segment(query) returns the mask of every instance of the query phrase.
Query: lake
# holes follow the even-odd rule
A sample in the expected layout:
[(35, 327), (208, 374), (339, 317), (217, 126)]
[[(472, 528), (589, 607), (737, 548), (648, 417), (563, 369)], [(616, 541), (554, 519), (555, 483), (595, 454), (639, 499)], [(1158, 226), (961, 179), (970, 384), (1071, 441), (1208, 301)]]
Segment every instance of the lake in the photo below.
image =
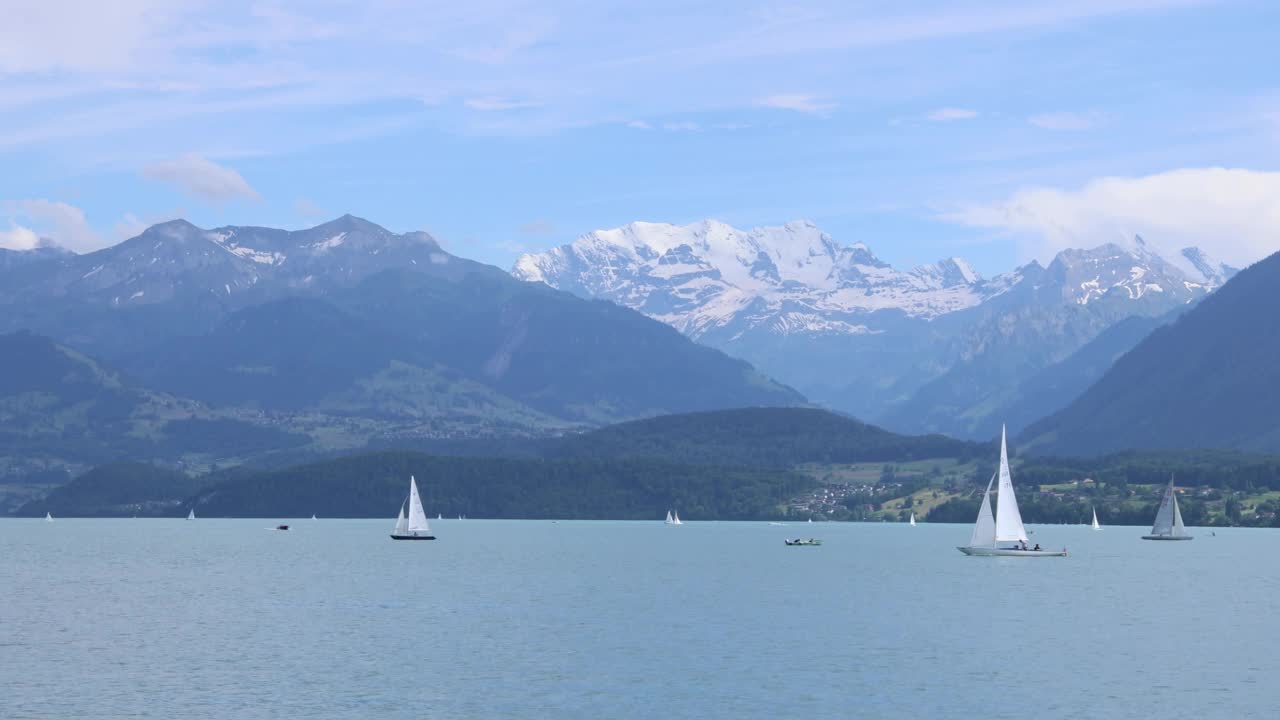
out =
[[(1033, 526), (1032, 540), (1071, 551), (1068, 559), (970, 558), (956, 551), (971, 529), (961, 525), (701, 523), (688, 517), (681, 528), (656, 522), (433, 521), (437, 542), (393, 542), (387, 537), (393, 521), (297, 520), (287, 533), (262, 520), (0, 520), (0, 717), (312, 718), (776, 718), (923, 717), (994, 718), (1275, 717), (1277, 658), (1280, 533), (1264, 530), (1199, 530), (1191, 543), (1141, 542), (1145, 528)], [(823, 547), (784, 547), (785, 537), (820, 537)]]

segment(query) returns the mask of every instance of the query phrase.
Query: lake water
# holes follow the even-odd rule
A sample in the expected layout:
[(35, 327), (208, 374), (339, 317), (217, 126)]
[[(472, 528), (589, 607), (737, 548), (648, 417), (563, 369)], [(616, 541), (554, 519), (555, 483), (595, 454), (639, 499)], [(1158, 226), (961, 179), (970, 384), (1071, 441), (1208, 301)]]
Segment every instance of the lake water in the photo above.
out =
[[(968, 526), (931, 525), (699, 523), (440, 521), (437, 542), (392, 542), (389, 521), (306, 520), (281, 533), (262, 520), (8, 520), (0, 520), (0, 718), (315, 718), (846, 718), (850, 717), (993, 718), (1276, 717), (1276, 698), (1280, 533), (1263, 530), (1200, 530), (1192, 543), (1143, 542), (1143, 528), (1037, 527), (1033, 540), (1072, 551), (1067, 559), (969, 558), (954, 549), (968, 540)], [(784, 547), (787, 536), (821, 537), (822, 548)]]

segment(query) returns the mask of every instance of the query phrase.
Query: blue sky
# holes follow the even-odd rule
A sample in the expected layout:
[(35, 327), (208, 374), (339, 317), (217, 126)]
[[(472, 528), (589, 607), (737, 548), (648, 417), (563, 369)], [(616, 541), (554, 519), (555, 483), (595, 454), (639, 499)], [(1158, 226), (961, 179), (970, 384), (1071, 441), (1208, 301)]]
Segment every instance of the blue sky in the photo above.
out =
[(1227, 260), (1243, 264), (1280, 248), (1280, 2), (1185, 0), (878, 2), (404, 2), (242, 2), (9, 0), (11, 21), (0, 27), (0, 243), (22, 248), (42, 236), (81, 251), (120, 241), (153, 222), (181, 215), (204, 227), (237, 223), (302, 228), (350, 211), (394, 230), (426, 229), (456, 253), (507, 267), (518, 253), (567, 242), (579, 234), (636, 220), (686, 222), (712, 217), (743, 227), (810, 218), (843, 243), (861, 242), (900, 267), (959, 254), (989, 275), (1066, 246), (1089, 246), (1139, 233), (1163, 249), (1198, 243)]

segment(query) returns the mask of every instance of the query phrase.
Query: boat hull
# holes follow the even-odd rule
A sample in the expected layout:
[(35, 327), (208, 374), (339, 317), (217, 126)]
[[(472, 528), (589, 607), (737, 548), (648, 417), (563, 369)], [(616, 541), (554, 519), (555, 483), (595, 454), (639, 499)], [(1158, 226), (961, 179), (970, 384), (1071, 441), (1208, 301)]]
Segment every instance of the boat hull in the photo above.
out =
[(1066, 549), (1060, 551), (1050, 550), (1024, 550), (1009, 548), (971, 547), (958, 545), (957, 549), (963, 553), (970, 556), (1026, 557), (1067, 557)]
[(394, 540), (434, 540), (437, 538), (432, 535), (403, 535), (391, 534), (390, 537)]
[(1162, 535), (1146, 535), (1141, 538), (1145, 540), (1168, 541), (1188, 541), (1193, 539), (1193, 536), (1185, 535), (1180, 536)]

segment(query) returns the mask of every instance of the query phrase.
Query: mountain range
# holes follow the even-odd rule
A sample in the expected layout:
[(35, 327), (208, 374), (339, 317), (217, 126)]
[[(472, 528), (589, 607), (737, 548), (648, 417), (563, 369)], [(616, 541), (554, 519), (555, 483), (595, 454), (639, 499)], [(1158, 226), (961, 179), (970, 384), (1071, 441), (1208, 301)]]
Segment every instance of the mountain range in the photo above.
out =
[(1275, 254), (1239, 273), (1231, 282), (1170, 324), (1156, 329), (1114, 363), (1096, 383), (1058, 412), (1031, 425), (1023, 435), (1024, 446), (1037, 453), (1096, 455), (1123, 449), (1219, 448), (1280, 453), (1280, 322), (1280, 254)]
[[(728, 357), (630, 309), (515, 280), (503, 270), (448, 254), (427, 233), (392, 233), (368, 221), (349, 216), (299, 232), (245, 226), (202, 230), (182, 220), (157, 225), (113, 247), (82, 255), (51, 251), (6, 252), (0, 265), (0, 333), (30, 332), (8, 338), (0, 369), (9, 384), (0, 388), (0, 434), (42, 433), (51, 443), (10, 446), (4, 467), (47, 470), (82, 461), (101, 461), (85, 443), (97, 443), (102, 451), (142, 446), (130, 459), (160, 457), (202, 464), (245, 457), (212, 447), (193, 452), (158, 439), (170, 437), (167, 423), (186, 420), (237, 422), (282, 433), (285, 447), (316, 451), (363, 447), (372, 440), (399, 437), (537, 436), (665, 413), (805, 403), (800, 393), (766, 378), (744, 361)], [(60, 408), (47, 426), (23, 424), (49, 402)], [(81, 422), (97, 404), (114, 412), (112, 423)], [(36, 371), (72, 367), (56, 377)], [(59, 386), (55, 377), (85, 378)]]
[[(1197, 302), (1236, 273), (1195, 247), (1172, 257), (1161, 256), (1142, 239), (1061, 252), (1046, 267), (1035, 262), (986, 280), (960, 257), (901, 271), (878, 259), (865, 244), (842, 245), (808, 221), (743, 231), (713, 220), (683, 226), (643, 222), (588, 234), (552, 250), (518, 258), (512, 276), (636, 309), (714, 347), (740, 357), (818, 402), (903, 432), (942, 432), (962, 437), (986, 438), (1013, 409), (1037, 403), (1023, 383), (1062, 364), (1109, 328), (1130, 317), (1160, 318)], [(1023, 423), (1059, 408), (1069, 397), (1016, 413)], [(1077, 364), (1066, 368), (1075, 373), (1095, 369)]]

